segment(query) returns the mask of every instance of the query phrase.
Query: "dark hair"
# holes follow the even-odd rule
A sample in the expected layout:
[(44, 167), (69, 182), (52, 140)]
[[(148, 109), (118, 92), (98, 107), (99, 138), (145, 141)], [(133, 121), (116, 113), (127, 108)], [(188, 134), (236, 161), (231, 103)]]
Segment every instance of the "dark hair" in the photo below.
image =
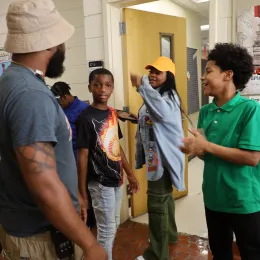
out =
[(89, 76), (89, 84), (94, 80), (95, 76), (100, 75), (107, 75), (111, 76), (113, 82), (114, 84), (114, 77), (112, 73), (108, 70), (104, 68), (99, 68), (101, 69), (97, 69), (91, 72)]
[(176, 93), (179, 99), (179, 100), (181, 104), (181, 99), (179, 94), (177, 90), (175, 78), (174, 74), (168, 71), (167, 70), (166, 76), (166, 80), (164, 84), (161, 87), (159, 91), (159, 92), (162, 96), (164, 92), (168, 92), (169, 97), (174, 99), (174, 95), (173, 90)]
[(67, 95), (71, 95), (70, 91), (71, 89), (69, 85), (70, 84), (68, 84), (64, 82), (56, 82), (51, 89), (51, 90), (54, 94), (55, 96), (59, 96), (61, 97)]
[(217, 43), (214, 49), (209, 52), (208, 59), (210, 61), (215, 61), (217, 66), (223, 71), (232, 70), (234, 75), (233, 76), (233, 81), (235, 86), (237, 90), (243, 90), (246, 84), (252, 76), (254, 69), (252, 56), (248, 53), (247, 49), (235, 44), (229, 43)]
[[(164, 93), (164, 92), (168, 92), (169, 97), (175, 101), (179, 108), (182, 114), (191, 122), (191, 121), (186, 113), (183, 108), (181, 99), (179, 94), (177, 90), (175, 78), (174, 74), (168, 71), (167, 70), (166, 76), (166, 80), (164, 84), (161, 87), (159, 91), (159, 92), (162, 96)], [(175, 92), (179, 100), (176, 100), (174, 94)]]

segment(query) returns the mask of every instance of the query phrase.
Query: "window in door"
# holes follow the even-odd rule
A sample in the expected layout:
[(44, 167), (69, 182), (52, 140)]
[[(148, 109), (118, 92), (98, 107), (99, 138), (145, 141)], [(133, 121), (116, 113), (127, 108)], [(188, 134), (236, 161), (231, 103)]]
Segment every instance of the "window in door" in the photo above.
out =
[(160, 33), (160, 40), (161, 52), (161, 56), (164, 56), (169, 58), (173, 60), (174, 62), (174, 48), (173, 44), (174, 36), (175, 35), (171, 34)]

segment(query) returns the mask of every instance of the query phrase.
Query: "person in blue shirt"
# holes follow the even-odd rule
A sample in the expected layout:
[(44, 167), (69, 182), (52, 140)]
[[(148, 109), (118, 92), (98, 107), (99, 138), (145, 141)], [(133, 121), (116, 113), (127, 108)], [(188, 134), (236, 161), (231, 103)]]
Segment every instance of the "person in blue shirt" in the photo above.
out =
[(73, 150), (76, 161), (77, 161), (77, 156), (76, 137), (76, 122), (78, 117), (81, 113), (83, 111), (88, 107), (88, 104), (78, 99), (78, 97), (74, 96), (70, 93), (71, 88), (70, 88), (69, 84), (68, 84), (64, 82), (56, 82), (51, 89), (54, 94), (58, 100), (59, 103), (63, 109), (65, 114), (67, 117), (71, 127), (72, 131), (72, 138)]
[[(83, 101), (82, 101), (77, 97), (72, 95), (70, 91), (71, 90), (70, 85), (64, 82), (57, 82), (52, 86), (51, 90), (54, 94), (68, 119), (69, 122), (72, 130), (72, 142), (73, 150), (76, 162), (77, 162), (77, 156), (76, 135), (77, 137), (76, 128), (76, 123), (79, 116), (89, 105)], [(95, 219), (93, 209), (91, 204), (91, 200), (89, 200), (89, 206), (87, 216), (88, 214), (87, 223), (88, 227), (91, 228), (95, 226)], [(88, 195), (89, 195), (89, 191), (87, 190)]]

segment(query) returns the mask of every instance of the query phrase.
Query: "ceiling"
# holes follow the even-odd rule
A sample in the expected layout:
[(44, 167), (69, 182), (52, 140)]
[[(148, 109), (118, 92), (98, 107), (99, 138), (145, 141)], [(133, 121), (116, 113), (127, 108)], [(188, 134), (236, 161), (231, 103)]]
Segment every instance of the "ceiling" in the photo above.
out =
[(208, 21), (209, 15), (209, 1), (200, 3), (201, 0), (171, 0), (174, 2), (187, 8), (192, 10), (201, 15), (205, 20), (206, 17)]
[[(205, 2), (199, 3), (199, 0), (170, 0), (186, 8), (194, 11), (200, 15), (201, 17), (201, 25), (205, 25), (209, 24), (209, 2)], [(205, 45), (206, 47), (208, 46), (209, 38), (209, 32), (208, 30), (206, 31), (201, 31), (201, 38), (202, 42), (201, 49), (203, 52)]]

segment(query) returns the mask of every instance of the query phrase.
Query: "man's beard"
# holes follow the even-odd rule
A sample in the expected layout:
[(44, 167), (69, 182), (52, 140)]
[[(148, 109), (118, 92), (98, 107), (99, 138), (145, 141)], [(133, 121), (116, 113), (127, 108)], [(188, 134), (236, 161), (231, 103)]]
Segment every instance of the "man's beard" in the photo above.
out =
[(52, 57), (48, 65), (46, 73), (46, 77), (56, 79), (54, 78), (59, 78), (64, 72), (65, 71), (65, 67), (63, 65), (65, 58), (65, 52), (63, 52), (59, 47), (56, 52)]

